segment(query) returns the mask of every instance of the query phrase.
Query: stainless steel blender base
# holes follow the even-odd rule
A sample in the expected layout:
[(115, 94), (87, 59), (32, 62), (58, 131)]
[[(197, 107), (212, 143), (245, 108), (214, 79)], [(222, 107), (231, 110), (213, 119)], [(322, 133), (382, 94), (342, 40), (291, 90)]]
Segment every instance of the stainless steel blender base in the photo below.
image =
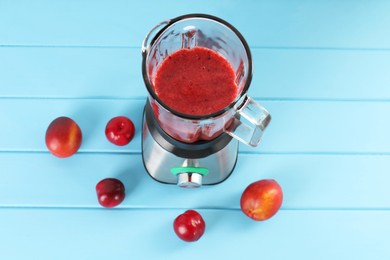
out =
[(232, 139), (220, 150), (205, 157), (195, 158), (186, 158), (180, 157), (162, 147), (154, 138), (149, 128), (144, 115), (143, 124), (142, 151), (144, 165), (149, 175), (157, 181), (168, 184), (177, 184), (182, 187), (198, 187), (202, 185), (208, 185), (220, 183), (229, 177), (233, 170), (237, 161), (238, 149), (238, 140)]

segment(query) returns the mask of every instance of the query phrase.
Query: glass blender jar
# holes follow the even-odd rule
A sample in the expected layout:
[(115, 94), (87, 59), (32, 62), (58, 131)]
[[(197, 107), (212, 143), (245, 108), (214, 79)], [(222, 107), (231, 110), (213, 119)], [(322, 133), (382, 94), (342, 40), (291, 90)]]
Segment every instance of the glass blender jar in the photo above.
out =
[[(238, 141), (251, 146), (257, 146), (263, 133), (271, 119), (269, 112), (259, 104), (246, 95), (252, 78), (252, 60), (249, 47), (245, 40), (238, 30), (224, 20), (210, 15), (200, 14), (189, 14), (165, 21), (159, 24), (148, 33), (142, 45), (142, 71), (144, 82), (149, 94), (145, 107), (143, 128), (142, 151), (143, 159), (146, 170), (155, 180), (165, 183), (176, 183), (182, 187), (198, 187), (203, 184), (216, 184), (226, 179), (233, 170), (237, 159), (238, 149)], [(185, 114), (172, 108), (161, 100), (155, 90), (155, 80), (158, 69), (162, 62), (174, 52), (184, 48), (189, 49), (197, 47), (202, 47), (216, 52), (229, 62), (234, 71), (237, 90), (237, 95), (231, 103), (222, 109), (206, 115), (197, 115)]]

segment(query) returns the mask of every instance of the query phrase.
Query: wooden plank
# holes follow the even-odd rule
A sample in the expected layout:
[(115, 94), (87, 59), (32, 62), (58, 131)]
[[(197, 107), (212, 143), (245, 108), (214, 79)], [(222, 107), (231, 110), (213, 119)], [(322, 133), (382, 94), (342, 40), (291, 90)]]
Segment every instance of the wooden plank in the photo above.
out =
[(226, 259), (320, 259), (372, 259), (373, 253), (376, 259), (389, 259), (388, 235), (390, 231), (390, 211), (282, 211), (266, 222), (254, 222), (237, 211), (213, 210), (199, 210), (206, 222), (206, 231), (203, 237), (195, 243), (185, 243), (178, 239), (172, 230), (172, 222), (177, 215), (182, 213), (185, 209), (163, 210), (98, 210), (78, 209), (74, 210), (54, 209), (0, 209), (1, 218), (0, 227), (4, 235), (0, 239), (2, 247), (0, 254), (1, 259), (24, 259), (28, 254), (29, 258), (50, 259), (161, 259), (161, 257), (169, 259), (201, 259), (205, 257), (216, 260), (222, 256)]
[(95, 98), (99, 97), (110, 98), (124, 98), (145, 97), (147, 92), (142, 79), (141, 66), (141, 49), (107, 48), (101, 49), (97, 48), (0, 48), (0, 68), (4, 73), (0, 79), (0, 97), (34, 97), (57, 98)]
[[(390, 102), (331, 102), (297, 101), (293, 102), (281, 101), (259, 101), (269, 109), (273, 117), (272, 121), (265, 133), (261, 144), (256, 149), (241, 144), (240, 148), (242, 152), (263, 153), (377, 153), (390, 153), (390, 121), (383, 119), (383, 115), (390, 114)], [(142, 112), (145, 100), (108, 100), (92, 99), (88, 100), (80, 99), (0, 99), (0, 120), (3, 126), (0, 130), (0, 151), (32, 151), (47, 152), (44, 139), (47, 127), (54, 118), (65, 115), (73, 118), (80, 126), (84, 135), (83, 143), (80, 152), (140, 152)], [(135, 138), (128, 146), (120, 147), (115, 146), (108, 142), (104, 134), (106, 123), (113, 117), (118, 115), (126, 115), (134, 121), (137, 131)]]
[(115, 1), (115, 2), (105, 0), (92, 2), (84, 1), (68, 1), (59, 4), (40, 0), (33, 3), (26, 1), (3, 1), (0, 5), (0, 45), (33, 45), (40, 46), (44, 45), (101, 46), (139, 46), (147, 32), (157, 23), (183, 14), (200, 12), (216, 15), (227, 20), (238, 28), (252, 46), (320, 47), (325, 48), (390, 48), (390, 37), (388, 33), (390, 22), (389, 14), (390, 6), (389, 1), (313, 1), (309, 2), (300, 0), (294, 1), (279, 0), (257, 1), (253, 0), (239, 1), (210, 2), (205, 0), (188, 2), (179, 0), (169, 1), (156, 1), (152, 4), (146, 4), (142, 2)]
[(265, 50), (267, 49), (253, 49), (254, 65), (254, 72), (253, 81), (251, 85), (250, 93), (256, 97), (260, 98), (275, 99), (287, 99), (332, 100), (383, 100), (388, 101), (390, 96), (389, 80), (387, 76), (390, 72), (389, 58), (390, 53), (386, 51), (320, 50), (301, 49), (297, 50), (285, 49)]
[(239, 203), (242, 192), (250, 183), (262, 179), (276, 179), (284, 190), (284, 199), (282, 208), (287, 210), (300, 209), (390, 209), (390, 190), (388, 189), (390, 165), (389, 156), (317, 155), (256, 155), (240, 154), (233, 174), (223, 183), (191, 190), (179, 188), (175, 185), (165, 185), (155, 181), (147, 174), (143, 166), (140, 154), (78, 154), (66, 159), (59, 159), (46, 153), (2, 153), (0, 157), (0, 168), (2, 179), (0, 183), (0, 207), (51, 207), (100, 208), (96, 197), (95, 186), (102, 179), (111, 177), (120, 179), (126, 186), (126, 199), (117, 207), (130, 209), (137, 208), (208, 208), (239, 209)]
[[(22, 48), (2, 47), (0, 51), (0, 69), (3, 73), (0, 79), (0, 97), (87, 98), (138, 98), (147, 96), (147, 92), (143, 82), (141, 71), (141, 57), (140, 48)], [(390, 52), (385, 51), (319, 50), (302, 49), (298, 50), (284, 49), (265, 49), (253, 48), (254, 75), (253, 80), (249, 93), (255, 98), (278, 99), (306, 99), (365, 100), (390, 100), (390, 78), (384, 76), (390, 74)]]

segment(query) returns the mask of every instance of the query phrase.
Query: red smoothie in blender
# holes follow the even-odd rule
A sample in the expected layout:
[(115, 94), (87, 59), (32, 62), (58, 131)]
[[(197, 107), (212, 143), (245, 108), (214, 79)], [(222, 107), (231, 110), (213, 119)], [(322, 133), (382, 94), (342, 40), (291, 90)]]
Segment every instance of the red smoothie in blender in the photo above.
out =
[(168, 56), (161, 64), (157, 71), (154, 82), (154, 89), (158, 97), (168, 106), (172, 109), (183, 114), (199, 116), (208, 115), (214, 113), (223, 109), (233, 102), (238, 94), (238, 90), (235, 80), (235, 73), (231, 65), (223, 56), (212, 50), (200, 47), (195, 47), (191, 49), (181, 49)]

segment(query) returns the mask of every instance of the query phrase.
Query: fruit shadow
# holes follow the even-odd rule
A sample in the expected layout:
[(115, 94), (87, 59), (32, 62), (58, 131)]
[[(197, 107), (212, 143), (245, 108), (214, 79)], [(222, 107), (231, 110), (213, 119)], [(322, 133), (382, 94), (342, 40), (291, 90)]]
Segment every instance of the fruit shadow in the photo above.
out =
[(212, 232), (219, 232), (216, 230), (223, 229), (232, 229), (234, 232), (236, 229), (241, 230), (250, 229), (251, 225), (246, 221), (247, 217), (245, 215), (241, 210), (240, 205), (241, 192), (237, 192), (224, 198), (228, 201), (223, 205), (229, 205), (229, 207), (220, 207), (218, 206), (205, 208), (204, 212), (200, 214), (202, 214), (206, 223), (206, 230), (211, 233)]
[[(281, 209), (284, 209), (304, 206), (302, 200), (306, 197), (313, 195), (308, 193), (308, 187), (310, 190), (312, 179), (318, 178), (315, 173), (317, 169), (304, 166), (301, 162), (304, 162), (300, 155), (259, 155), (259, 160), (267, 160), (273, 163), (264, 163), (265, 166), (257, 170), (256, 175), (247, 178), (247, 183), (243, 183), (243, 185), (248, 185), (252, 182), (264, 179), (273, 179), (279, 183), (282, 188), (283, 194), (283, 201)], [(241, 164), (250, 163), (249, 157), (254, 155), (242, 155), (239, 159)]]
[[(299, 169), (302, 167), (298, 165), (291, 165), (280, 163), (285, 166), (283, 168), (279, 168), (275, 167), (266, 177), (271, 178), (277, 181), (281, 187), (283, 192), (283, 201), (281, 207), (282, 211), (284, 209), (293, 208), (300, 205), (302, 206), (302, 202), (299, 201), (302, 196), (311, 196), (307, 192), (307, 188), (310, 182), (310, 180), (304, 172), (304, 170), (300, 171), (294, 170), (294, 172), (289, 171), (285, 169)], [(311, 178), (314, 176), (312, 175), (309, 177)]]
[[(153, 239), (152, 243), (154, 252), (158, 253), (167, 257), (168, 259), (170, 255), (180, 254), (180, 251), (187, 251), (189, 247), (191, 248), (199, 246), (199, 242), (204, 241), (202, 236), (199, 241), (193, 242), (186, 242), (182, 240), (175, 234), (173, 226), (174, 219), (180, 214), (175, 210), (167, 210), (170, 215), (169, 220), (161, 223), (158, 229), (154, 230), (149, 236)], [(156, 236), (156, 234), (165, 234), (162, 236), (160, 235)]]
[(99, 126), (102, 117), (99, 106), (96, 105), (94, 100), (88, 101), (83, 102), (83, 104), (75, 109), (71, 114), (71, 115), (76, 121), (79, 125), (81, 129), (82, 133), (82, 142), (81, 149), (85, 149), (90, 143), (96, 143), (96, 140), (89, 140), (96, 135), (93, 134), (99, 130), (104, 137), (104, 130), (95, 126)]
[(131, 194), (141, 182), (143, 179), (147, 177), (145, 173), (142, 169), (144, 169), (143, 163), (142, 160), (130, 160), (129, 158), (129, 165), (128, 165), (117, 172), (115, 177), (122, 181), (125, 186), (125, 195), (127, 196)]

